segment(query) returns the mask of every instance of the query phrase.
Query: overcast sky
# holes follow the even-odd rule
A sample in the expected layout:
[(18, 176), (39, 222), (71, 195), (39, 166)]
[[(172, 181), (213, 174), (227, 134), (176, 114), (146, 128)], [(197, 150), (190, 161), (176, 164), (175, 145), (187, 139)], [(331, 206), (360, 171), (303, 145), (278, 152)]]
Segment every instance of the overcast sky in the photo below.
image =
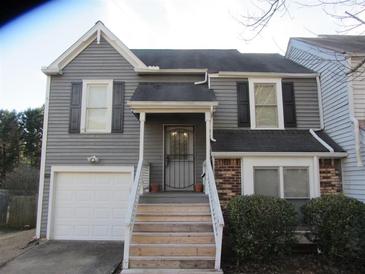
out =
[(339, 28), (334, 21), (319, 8), (292, 8), (290, 14), (276, 17), (259, 37), (249, 42), (245, 42), (241, 36), (248, 37), (243, 26), (237, 20), (241, 14), (245, 15), (255, 7), (247, 0), (60, 0), (45, 4), (25, 14), (0, 28), (0, 108), (22, 110), (31, 107), (41, 106), (44, 102), (46, 77), (40, 70), (41, 66), (49, 65), (53, 61), (66, 49), (92, 27), (96, 21), (100, 20), (130, 48), (234, 48), (244, 52), (276, 52), (284, 54), (289, 37), (298, 36), (314, 37), (318, 34), (335, 34)]

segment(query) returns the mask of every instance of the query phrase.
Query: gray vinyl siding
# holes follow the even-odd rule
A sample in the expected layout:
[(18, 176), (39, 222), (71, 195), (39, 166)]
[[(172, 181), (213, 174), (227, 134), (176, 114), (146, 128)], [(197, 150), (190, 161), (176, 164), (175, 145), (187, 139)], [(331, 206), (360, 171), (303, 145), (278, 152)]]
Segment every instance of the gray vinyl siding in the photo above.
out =
[[(320, 128), (320, 119), (317, 86), (316, 79), (294, 78), (296, 79), (283, 79), (283, 81), (291, 81), (294, 83), (295, 101), (296, 106), (297, 128), (301, 129)], [(214, 128), (237, 128), (238, 124), (237, 119), (237, 103), (236, 82), (247, 80), (248, 79), (236, 78), (210, 78), (210, 86), (214, 91), (219, 104), (214, 115)]]
[[(332, 53), (323, 49), (319, 49), (299, 41), (293, 40), (286, 56), (294, 61), (320, 73), (321, 82), (322, 100), (325, 130), (333, 139), (347, 151), (348, 157), (342, 160), (342, 171), (343, 190), (345, 194), (363, 201), (365, 201), (365, 167), (358, 167), (356, 159), (353, 125), (350, 120), (350, 115), (348, 91), (348, 80), (346, 73), (347, 64), (343, 57), (338, 54)], [(363, 150), (363, 160), (365, 160), (364, 155), (364, 147)]]
[[(82, 52), (69, 64), (63, 70), (63, 74), (59, 76), (52, 76), (50, 86), (48, 125), (48, 135), (46, 151), (46, 159), (44, 189), (42, 212), (41, 235), (45, 237), (47, 222), (49, 195), (50, 173), (52, 165), (88, 165), (87, 156), (96, 155), (100, 160), (100, 165), (136, 165), (138, 161), (139, 141), (139, 121), (132, 113), (130, 108), (125, 105), (124, 112), (124, 132), (108, 134), (69, 134), (69, 120), (71, 83), (86, 79), (119, 80), (125, 82), (125, 103), (129, 100), (139, 82), (163, 81), (177, 82), (186, 81), (190, 82), (201, 81), (203, 77), (191, 76), (147, 76), (141, 77), (136, 74), (132, 66), (112, 47), (102, 38), (99, 45), (94, 42)], [(151, 157), (153, 152), (152, 143), (162, 137), (146, 130), (145, 145), (147, 159), (152, 162), (152, 167), (156, 180), (161, 180), (155, 167), (160, 164), (153, 162), (162, 160), (159, 156)], [(197, 148), (200, 152), (205, 146)], [(149, 128), (147, 119), (146, 128)], [(161, 155), (162, 151), (155, 154)], [(201, 161), (200, 155), (197, 160)]]

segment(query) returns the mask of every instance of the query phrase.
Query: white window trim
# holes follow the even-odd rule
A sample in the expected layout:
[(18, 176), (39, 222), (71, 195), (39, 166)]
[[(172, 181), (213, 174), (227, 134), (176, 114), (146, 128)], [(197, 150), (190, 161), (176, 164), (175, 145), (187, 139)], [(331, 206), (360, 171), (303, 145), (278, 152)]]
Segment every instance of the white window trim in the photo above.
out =
[(254, 167), (279, 167), (280, 185), (280, 196), (284, 199), (283, 167), (307, 167), (309, 172), (308, 176), (309, 180), (309, 197), (297, 198), (288, 197), (288, 199), (295, 199), (314, 198), (320, 196), (320, 182), (319, 178), (318, 157), (264, 157), (246, 157), (241, 159), (241, 174), (244, 174), (241, 177), (242, 191), (242, 195), (250, 195), (254, 194)]
[[(261, 130), (270, 129), (284, 129), (284, 119), (283, 110), (282, 93), (282, 89), (281, 78), (249, 78), (249, 95), (250, 109), (251, 125), (251, 129), (257, 129)], [(256, 83), (271, 83), (275, 84), (276, 88), (277, 111), (278, 115), (278, 127), (270, 128), (257, 128), (256, 125), (255, 104), (255, 102), (254, 85)]]
[[(113, 84), (113, 80), (83, 80), (82, 91), (82, 98), (81, 115), (81, 119), (80, 132), (84, 134), (105, 133), (111, 133), (112, 116)], [(86, 118), (87, 96), (87, 86), (90, 84), (105, 84), (108, 86), (107, 89), (107, 121), (109, 121), (105, 130), (93, 130), (91, 131), (86, 129)]]

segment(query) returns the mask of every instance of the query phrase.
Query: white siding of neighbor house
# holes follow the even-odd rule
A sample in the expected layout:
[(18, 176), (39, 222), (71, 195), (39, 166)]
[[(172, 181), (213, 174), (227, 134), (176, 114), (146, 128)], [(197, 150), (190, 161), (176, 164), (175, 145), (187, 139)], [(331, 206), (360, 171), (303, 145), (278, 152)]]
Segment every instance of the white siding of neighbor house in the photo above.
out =
[[(352, 76), (351, 74), (352, 82), (353, 97), (354, 105), (354, 113), (356, 118), (360, 120), (365, 120), (365, 69), (365, 65), (362, 65)], [(357, 67), (359, 65), (364, 61), (365, 57), (365, 56), (357, 56), (355, 57), (351, 57), (351, 64), (353, 68)]]
[[(353, 197), (365, 202), (365, 166), (358, 167), (355, 152), (354, 129), (350, 119), (351, 109), (349, 102), (349, 88), (351, 84), (346, 74), (348, 64), (343, 55), (326, 50), (318, 48), (298, 40), (292, 39), (288, 47), (287, 57), (300, 64), (308, 68), (320, 73), (323, 111), (325, 130), (333, 139), (347, 151), (348, 157), (342, 161), (343, 190), (346, 195)], [(365, 163), (365, 151), (362, 147), (362, 158)], [(353, 83), (356, 89), (361, 84)]]

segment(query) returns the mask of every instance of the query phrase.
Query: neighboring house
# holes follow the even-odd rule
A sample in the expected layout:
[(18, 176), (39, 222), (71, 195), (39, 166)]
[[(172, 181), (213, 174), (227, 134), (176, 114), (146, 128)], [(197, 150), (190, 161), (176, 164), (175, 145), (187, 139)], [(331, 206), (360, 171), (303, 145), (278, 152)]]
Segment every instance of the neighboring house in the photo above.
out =
[(365, 90), (365, 78), (364, 73), (365, 69), (364, 65), (365, 59), (365, 36), (327, 35), (321, 35), (317, 38), (291, 38), (287, 50), (286, 57), (308, 68), (318, 72), (320, 75), (321, 91), (325, 129), (329, 136), (348, 152), (348, 157), (342, 160), (343, 189), (344, 193), (365, 202)]
[[(318, 95), (317, 74), (277, 54), (243, 54), (235, 50), (187, 50), (129, 49), (101, 23), (97, 23), (63, 54), (42, 71), (48, 76), (37, 225), (37, 236), (50, 239), (85, 240), (124, 240), (124, 268), (127, 273), (128, 268), (199, 268), (220, 270), (220, 260), (223, 223), (222, 209), (233, 196), (257, 193), (285, 198), (299, 205), (310, 198), (317, 197), (323, 193), (340, 191), (341, 185), (339, 169), (331, 163), (347, 155), (342, 148), (329, 138), (322, 129), (320, 101)], [(203, 180), (206, 194), (192, 193), (194, 184)], [(151, 185), (160, 185), (161, 193), (147, 193)]]

